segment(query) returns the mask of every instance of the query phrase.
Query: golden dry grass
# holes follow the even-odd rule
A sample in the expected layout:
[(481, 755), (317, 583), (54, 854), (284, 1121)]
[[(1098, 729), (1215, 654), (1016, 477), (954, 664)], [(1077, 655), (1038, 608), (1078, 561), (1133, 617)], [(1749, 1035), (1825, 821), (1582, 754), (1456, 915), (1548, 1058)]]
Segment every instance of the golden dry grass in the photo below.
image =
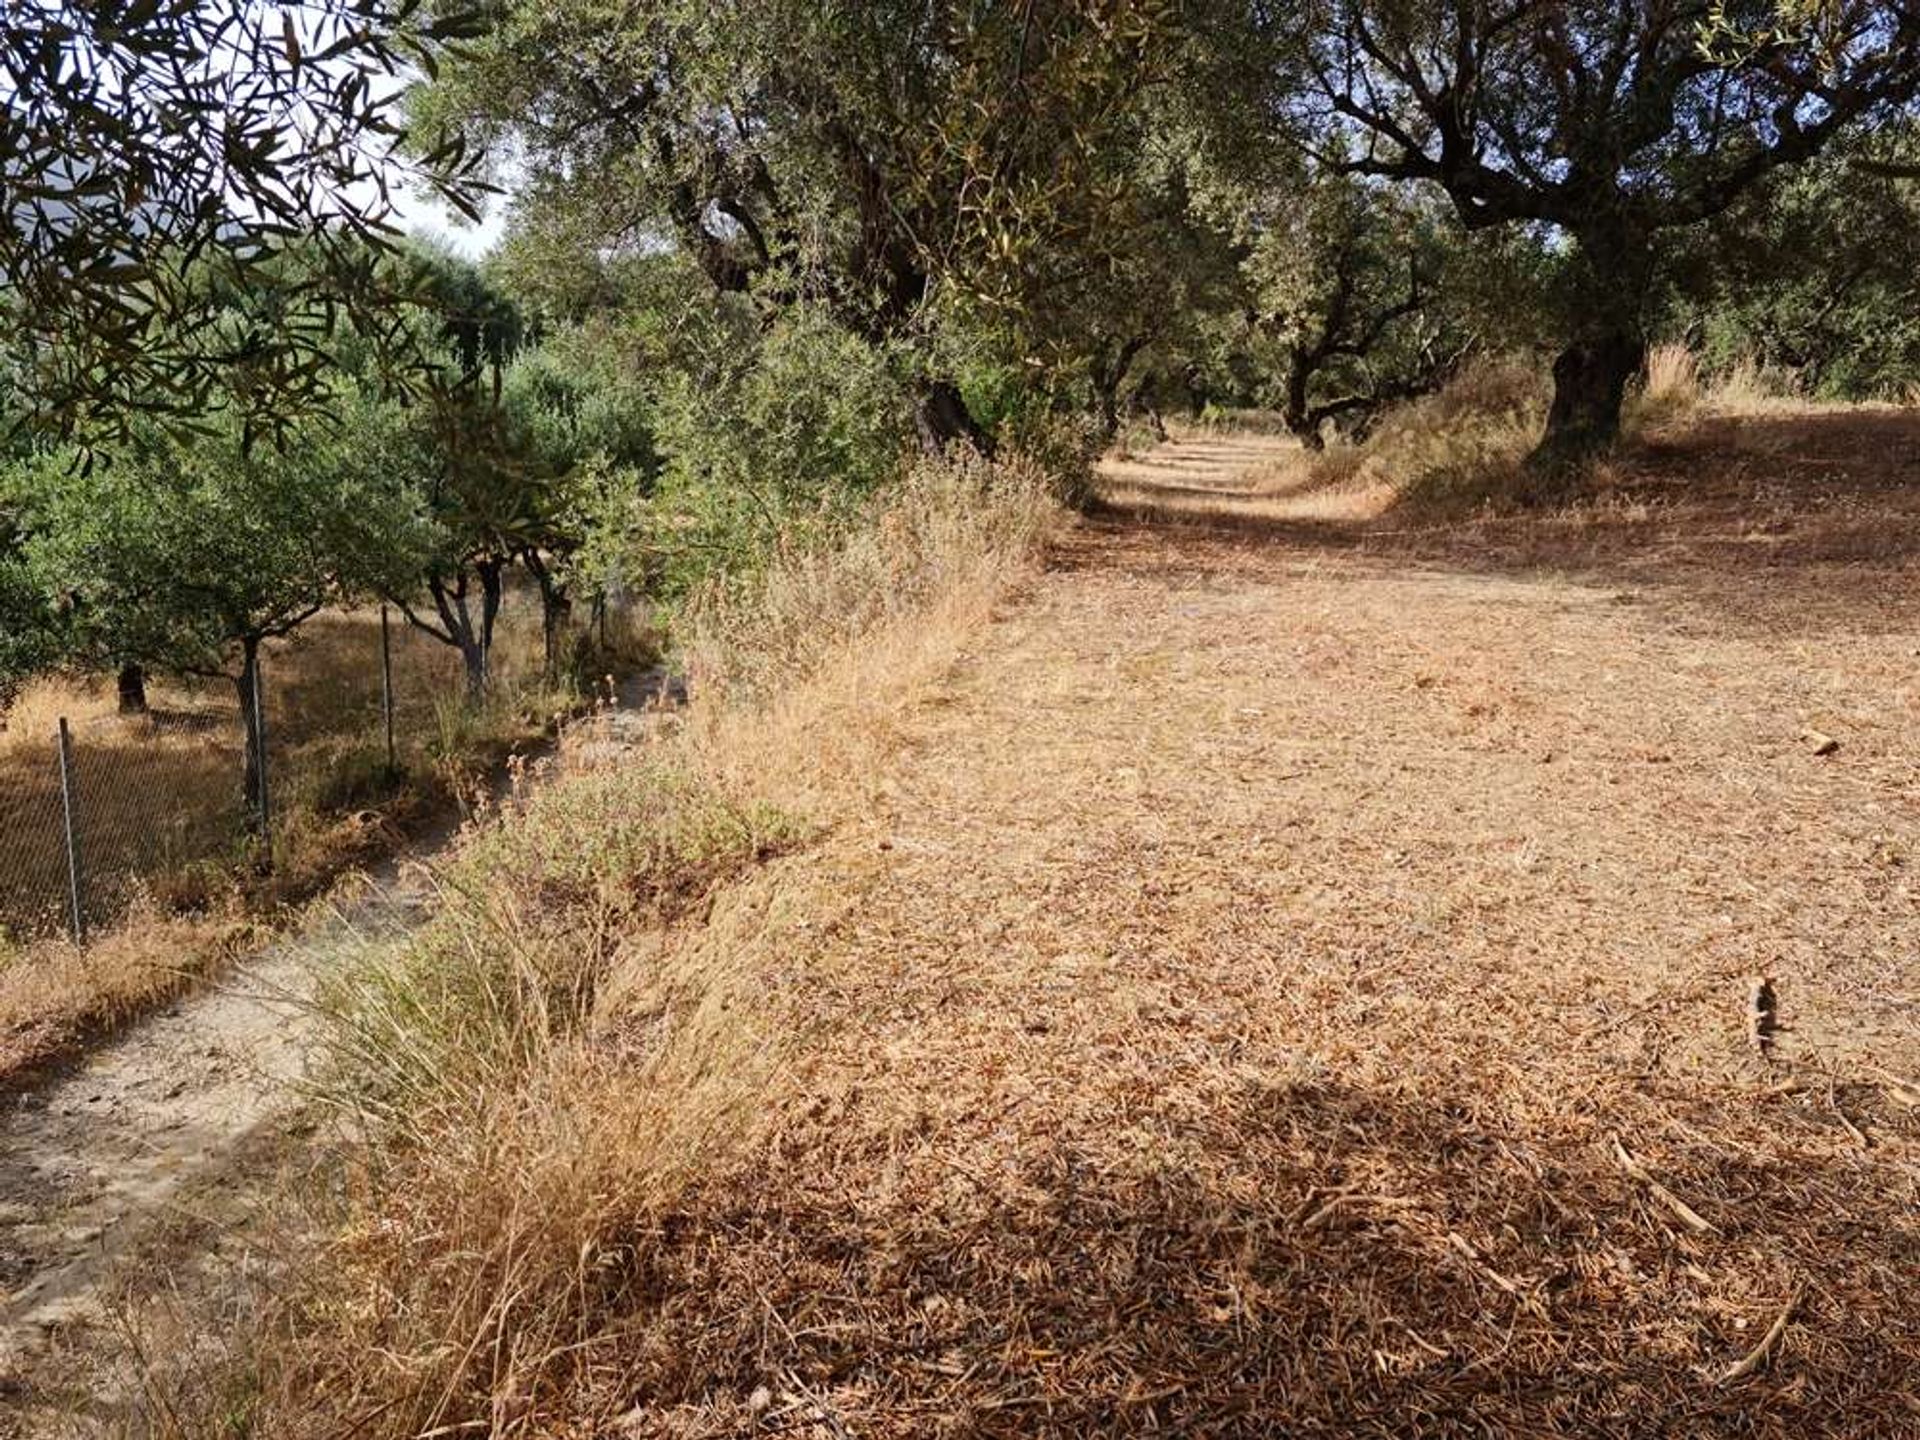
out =
[[(529, 594), (511, 596), (495, 651), (496, 695), (477, 713), (462, 706), (459, 661), (452, 651), (393, 617), (395, 730), (403, 778), (388, 777), (381, 720), (378, 609), (335, 611), (318, 616), (265, 656), (276, 815), (273, 872), (262, 875), (250, 862), (240, 801), (241, 724), (229, 682), (157, 676), (149, 680), (149, 716), (119, 717), (111, 677), (54, 677), (30, 684), (9, 708), (0, 738), (0, 1076), (47, 1059), (87, 1036), (178, 994), (260, 933), (255, 921), (313, 896), (342, 874), (382, 858), (436, 816), (470, 800), (511, 748), (536, 740), (575, 697), (544, 682), (537, 603)], [(67, 880), (55, 736), (62, 715), (72, 726), (79, 829), (89, 906), (89, 944), (75, 948), (64, 937)], [(621, 633), (620, 645), (642, 645), (643, 637)]]
[[(351, 1177), (347, 1216), (269, 1313), (250, 1434), (985, 1436), (1360, 1434), (1899, 1436), (1915, 1433), (1920, 1192), (1920, 909), (1913, 891), (1920, 420), (1872, 413), (1716, 423), (1618, 469), (1610, 498), (1548, 513), (1417, 525), (1231, 513), (1245, 482), (1197, 466), (1167, 484), (1204, 490), (1204, 509), (1114, 507), (1060, 540), (1045, 574), (1002, 602), (1013, 558), (979, 550), (944, 600), (878, 624), (765, 711), (698, 713), (671, 753), (546, 793), (563, 812), (507, 843), (480, 916), (515, 938), (494, 1003), (393, 1010), (386, 1053), (503, 1052), (448, 1033), (448, 1017), (513, 1015), (511, 1051), (410, 1117)], [(659, 848), (628, 860), (599, 831), (658, 802), (662, 782), (799, 818), (777, 846), (737, 843), (689, 889)], [(1749, 980), (1772, 979), (1783, 1026), (1762, 1054), (1747, 1034)], [(554, 859), (599, 845), (615, 860), (554, 889)], [(658, 834), (683, 837), (700, 804), (667, 811)]]
[(171, 999), (214, 972), (261, 936), (260, 926), (232, 903), (183, 916), (144, 906), (88, 945), (78, 947), (60, 938), (10, 952), (0, 951), (0, 1080), (67, 1053), (97, 1030), (112, 1026)]
[[(751, 944), (681, 952), (681, 926), (717, 925), (742, 872), (779, 872), (796, 844), (857, 813), (916, 698), (944, 672), (998, 598), (1030, 575), (1035, 541), (1058, 515), (1040, 475), (1018, 464), (917, 476), (830, 552), (782, 556), (754, 590), (724, 600), (736, 641), (723, 652), (712, 639), (718, 599), (692, 616), (699, 683), (691, 710), (659, 719), (668, 736), (619, 762), (561, 768), (472, 841), (444, 876), (446, 908), (418, 939), (352, 956), (328, 996), (337, 1062), (330, 1092), (380, 1144), (350, 1169), (349, 1213), (327, 1212), (333, 1243), (307, 1255), (266, 1313), (264, 1354), (243, 1346), (240, 1367), (264, 1366), (258, 1424), (273, 1431), (318, 1433), (369, 1405), (393, 1434), (432, 1430), (476, 1403), (515, 1414), (515, 1388), (566, 1374), (582, 1358), (582, 1306), (619, 1264), (599, 1244), (734, 1162), (799, 1051), (783, 998), (764, 991), (766, 956)], [(159, 1429), (196, 1434), (230, 1391), (191, 1367), (149, 1377)], [(512, 1355), (469, 1347), (479, 1333), (499, 1335)], [(440, 1241), (406, 1255), (429, 1229)]]

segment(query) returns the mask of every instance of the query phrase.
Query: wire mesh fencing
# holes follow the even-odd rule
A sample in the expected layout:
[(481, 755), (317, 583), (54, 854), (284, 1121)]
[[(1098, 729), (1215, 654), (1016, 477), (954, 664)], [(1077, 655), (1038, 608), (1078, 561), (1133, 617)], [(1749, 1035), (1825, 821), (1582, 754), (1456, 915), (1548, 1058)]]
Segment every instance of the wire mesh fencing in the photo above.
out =
[(237, 776), (244, 747), (236, 714), (209, 709), (63, 719), (35, 736), (12, 735), (7, 751), (5, 798), (0, 800), (0, 927), (18, 937), (59, 929), (78, 934), (127, 908), (152, 882), (198, 864), (228, 859), (242, 829)]
[(597, 689), (603, 620), (597, 614), (568, 625), (559, 638), (570, 674), (554, 674), (538, 624), (503, 627), (495, 642), (487, 697), (475, 704), (459, 653), (378, 609), (318, 616), (288, 641), (267, 646), (260, 663), (263, 755), (250, 744), (236, 684), (226, 679), (155, 684), (145, 709), (121, 714), (101, 685), (60, 687), (8, 715), (0, 739), (0, 938), (23, 940), (64, 932), (82, 938), (146, 898), (170, 909), (195, 908), (239, 870), (265, 871), (293, 829), (375, 808), (456, 760), (485, 756), (490, 739), (524, 731), (582, 689), (581, 671)]

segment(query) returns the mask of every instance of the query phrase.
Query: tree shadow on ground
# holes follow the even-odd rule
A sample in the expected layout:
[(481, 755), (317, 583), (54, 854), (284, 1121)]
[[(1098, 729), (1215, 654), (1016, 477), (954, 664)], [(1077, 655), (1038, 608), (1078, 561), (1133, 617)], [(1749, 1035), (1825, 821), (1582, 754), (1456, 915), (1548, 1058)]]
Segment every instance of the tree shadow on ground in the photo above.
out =
[[(1920, 1322), (1904, 1295), (1920, 1253), (1915, 1217), (1894, 1178), (1843, 1152), (1781, 1098), (1745, 1100), (1742, 1116), (1680, 1104), (1698, 1139), (1675, 1146), (1647, 1138), (1630, 1114), (1503, 1127), (1482, 1120), (1488, 1097), (1414, 1098), (1319, 1082), (1270, 1084), (1249, 1078), (1201, 1106), (1091, 1133), (1063, 1125), (913, 1144), (824, 1133), (784, 1147), (751, 1189), (713, 1188), (733, 1204), (684, 1217), (622, 1302), (650, 1319), (633, 1383), (648, 1415), (679, 1414), (691, 1428), (643, 1433), (725, 1434), (763, 1384), (782, 1400), (782, 1428), (809, 1435), (1013, 1436), (1164, 1435), (1893, 1435), (1911, 1432)], [(1622, 1129), (1643, 1165), (1709, 1229), (1694, 1226), (1610, 1148)], [(1728, 1379), (1797, 1292), (1802, 1296), (1765, 1360)]]

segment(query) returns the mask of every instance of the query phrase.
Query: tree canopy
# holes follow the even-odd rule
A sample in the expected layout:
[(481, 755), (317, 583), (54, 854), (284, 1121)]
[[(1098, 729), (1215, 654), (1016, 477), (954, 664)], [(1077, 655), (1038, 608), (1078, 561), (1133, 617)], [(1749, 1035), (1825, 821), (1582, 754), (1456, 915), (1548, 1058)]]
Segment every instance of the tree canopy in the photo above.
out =
[[(0, 295), (6, 352), (27, 378), (34, 405), (24, 418), (65, 432), (124, 431), (140, 416), (193, 417), (218, 402), (238, 403), (247, 422), (276, 428), (324, 396), (328, 334), (343, 310), (378, 328), (383, 296), (376, 254), (393, 236), (391, 189), (402, 183), (424, 183), (456, 206), (472, 207), (459, 140), (428, 142), (398, 125), (394, 101), (410, 75), (435, 68), (439, 47), (475, 28), (474, 11), (390, 0), (18, 0), (0, 23)], [(216, 324), (233, 289), (289, 296), (240, 329)]]
[(1839, 0), (1783, 8), (1769, 0), (1618, 4), (1571, 0), (1433, 0), (1415, 5), (1366, 0), (1319, 0), (1305, 8), (1293, 56), (1301, 80), (1284, 101), (1297, 135), (1328, 165), (1351, 174), (1440, 186), (1469, 228), (1531, 223), (1556, 227), (1572, 241), (1576, 282), (1542, 459), (1576, 458), (1613, 440), (1624, 388), (1643, 357), (1657, 233), (1709, 221), (1778, 169), (1806, 161), (1859, 126), (1899, 114), (1920, 92), (1920, 10), (1879, 0)]

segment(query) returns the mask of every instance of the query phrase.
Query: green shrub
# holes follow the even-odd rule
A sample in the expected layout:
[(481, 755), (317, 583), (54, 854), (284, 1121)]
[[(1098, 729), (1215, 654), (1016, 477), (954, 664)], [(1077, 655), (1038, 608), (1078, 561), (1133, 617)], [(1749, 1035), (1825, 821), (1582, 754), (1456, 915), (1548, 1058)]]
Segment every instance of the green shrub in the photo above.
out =
[(725, 314), (714, 321), (705, 365), (672, 375), (663, 387), (659, 408), (659, 442), (665, 458), (657, 494), (649, 508), (662, 585), (668, 594), (684, 593), (717, 571), (757, 569), (778, 543), (827, 525), (903, 467), (903, 437), (910, 433), (908, 393), (886, 356), (819, 312), (802, 308), (762, 334), (750, 315)]

